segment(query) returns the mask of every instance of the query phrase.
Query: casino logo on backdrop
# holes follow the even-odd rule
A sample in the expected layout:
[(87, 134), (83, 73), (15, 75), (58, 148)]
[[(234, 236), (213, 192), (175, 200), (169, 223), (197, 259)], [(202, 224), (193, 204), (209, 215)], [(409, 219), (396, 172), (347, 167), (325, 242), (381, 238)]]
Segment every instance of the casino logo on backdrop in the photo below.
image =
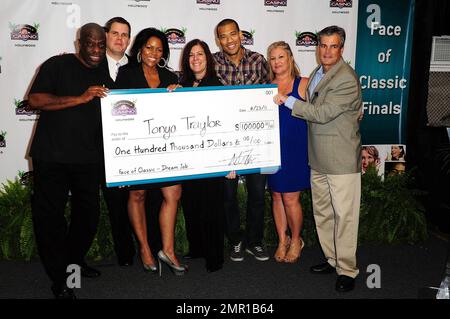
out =
[(160, 31), (164, 32), (167, 38), (169, 43), (173, 45), (180, 44), (184, 44), (186, 43), (186, 39), (185, 34), (187, 30), (188, 29), (184, 27), (180, 30), (175, 28), (163, 29)]
[(10, 34), (11, 40), (22, 41), (26, 42), (27, 41), (35, 41), (39, 40), (39, 36), (38, 31), (39, 27), (39, 23), (34, 23), (33, 25), (25, 24), (14, 24), (10, 22), (9, 25), (11, 32)]
[(29, 105), (27, 100), (14, 99), (15, 110), (15, 114), (18, 115), (25, 115), (29, 116), (38, 114), (41, 112), (38, 110), (32, 110)]
[(196, 0), (196, 4), (199, 5), (199, 10), (214, 11), (218, 11), (217, 7), (221, 6), (220, 5), (220, 0)]
[(245, 31), (246, 30), (241, 30), (243, 36), (242, 43), (244, 45), (254, 45), (254, 39), (253, 35), (255, 34), (255, 30)]
[(0, 131), (0, 147), (6, 147), (6, 138), (7, 132), (5, 131)]
[(53, 1), (49, 4), (53, 5), (58, 6), (56, 5), (65, 6), (69, 6), (73, 5), (73, 3), (68, 1)]
[(336, 7), (340, 9), (345, 8), (343, 7), (348, 8), (352, 7), (352, 0), (331, 0), (330, 3), (330, 7), (336, 8)]
[(296, 46), (311, 47), (316, 47), (318, 44), (318, 39), (317, 34), (310, 32), (297, 32), (296, 30), (295, 34), (296, 40)]
[(149, 2), (152, 0), (130, 0), (127, 2), (131, 2), (132, 3), (128, 4), (128, 7), (139, 8), (146, 8), (149, 7), (145, 4), (142, 4), (142, 2)]
[(209, 5), (213, 4), (216, 5), (220, 5), (220, 0), (196, 0), (196, 3), (199, 4), (204, 4)]
[(287, 0), (264, 0), (264, 6), (269, 6), (276, 7), (280, 6), (285, 7), (287, 6)]
[(114, 103), (113, 102), (112, 109), (112, 116), (120, 116), (135, 115), (137, 114), (137, 110), (135, 105), (137, 101), (121, 100)]

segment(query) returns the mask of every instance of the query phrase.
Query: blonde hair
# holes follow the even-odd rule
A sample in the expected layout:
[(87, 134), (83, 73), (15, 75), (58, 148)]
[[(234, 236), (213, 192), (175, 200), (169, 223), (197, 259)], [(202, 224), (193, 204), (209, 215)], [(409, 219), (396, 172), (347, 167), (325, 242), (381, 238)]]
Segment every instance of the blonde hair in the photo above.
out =
[[(272, 51), (276, 48), (280, 48), (286, 51), (288, 55), (290, 62), (290, 73), (293, 78), (301, 76), (300, 75), (300, 71), (294, 59), (292, 51), (288, 43), (287, 43), (283, 41), (278, 41), (271, 44), (270, 44), (267, 50), (267, 58), (270, 65), (270, 55)], [(271, 67), (269, 67), (269, 76), (271, 82), (275, 77)]]

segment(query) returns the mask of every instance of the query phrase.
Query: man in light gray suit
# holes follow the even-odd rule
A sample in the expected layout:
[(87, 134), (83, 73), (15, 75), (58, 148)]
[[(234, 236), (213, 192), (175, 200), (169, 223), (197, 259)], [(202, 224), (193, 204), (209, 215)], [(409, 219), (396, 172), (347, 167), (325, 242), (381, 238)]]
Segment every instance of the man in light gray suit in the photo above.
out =
[(318, 56), (321, 64), (312, 72), (308, 85), (306, 102), (282, 95), (275, 96), (274, 101), (278, 104), (283, 103), (292, 110), (292, 115), (308, 121), (308, 146), (314, 216), (320, 243), (327, 262), (311, 267), (311, 272), (317, 274), (337, 273), (336, 290), (342, 292), (351, 291), (354, 287), (355, 278), (358, 274), (356, 256), (361, 190), (361, 164), (360, 155), (361, 145), (359, 127), (359, 120), (362, 100), (360, 83), (354, 71), (342, 58), (345, 40), (345, 30), (336, 26), (329, 26), (319, 32)]

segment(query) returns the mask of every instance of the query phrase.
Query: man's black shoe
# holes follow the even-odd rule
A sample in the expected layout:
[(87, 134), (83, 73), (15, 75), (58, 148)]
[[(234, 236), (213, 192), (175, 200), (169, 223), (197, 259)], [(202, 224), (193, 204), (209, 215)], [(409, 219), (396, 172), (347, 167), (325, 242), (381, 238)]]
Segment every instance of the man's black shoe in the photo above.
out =
[(76, 297), (72, 289), (68, 288), (65, 284), (61, 285), (52, 284), (51, 289), (55, 297), (55, 299), (76, 299)]
[(347, 292), (353, 290), (355, 285), (355, 279), (348, 276), (343, 275), (339, 275), (336, 282), (336, 290), (339, 292)]
[(82, 265), (80, 265), (81, 275), (82, 277), (93, 278), (99, 277), (101, 275), (100, 271), (97, 270), (91, 267), (86, 264)]
[(222, 269), (223, 268), (223, 264), (216, 264), (214, 265), (208, 265), (206, 268), (207, 272), (209, 273), (218, 271)]
[(311, 273), (316, 274), (328, 274), (335, 273), (335, 268), (331, 266), (328, 262), (325, 262), (311, 267), (310, 270)]
[(197, 254), (189, 252), (187, 254), (182, 257), (185, 259), (194, 259), (201, 258), (204, 257), (200, 254)]
[(118, 262), (119, 266), (126, 267), (132, 266), (133, 264), (133, 259), (118, 259)]

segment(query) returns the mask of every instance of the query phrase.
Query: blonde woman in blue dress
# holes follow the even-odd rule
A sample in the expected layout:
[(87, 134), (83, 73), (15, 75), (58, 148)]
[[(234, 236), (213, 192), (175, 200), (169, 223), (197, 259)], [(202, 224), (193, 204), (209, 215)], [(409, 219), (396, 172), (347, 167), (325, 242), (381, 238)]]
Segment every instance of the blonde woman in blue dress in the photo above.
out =
[[(277, 262), (295, 263), (299, 259), (304, 243), (301, 237), (301, 232), (303, 224), (303, 215), (300, 200), (301, 191), (310, 187), (310, 169), (308, 165), (307, 142), (307, 125), (306, 121), (292, 116), (290, 110), (282, 104), (279, 107), (280, 127), (281, 169), (275, 174), (269, 175), (268, 184), (272, 194), (273, 214), (279, 239), (279, 243), (274, 257)], [(292, 52), (288, 44), (283, 41), (273, 43), (269, 46), (267, 58), (270, 65), (270, 74), (271, 83), (278, 85), (278, 90), (280, 94), (292, 96), (304, 100), (308, 78), (300, 77), (300, 72), (294, 60)]]

